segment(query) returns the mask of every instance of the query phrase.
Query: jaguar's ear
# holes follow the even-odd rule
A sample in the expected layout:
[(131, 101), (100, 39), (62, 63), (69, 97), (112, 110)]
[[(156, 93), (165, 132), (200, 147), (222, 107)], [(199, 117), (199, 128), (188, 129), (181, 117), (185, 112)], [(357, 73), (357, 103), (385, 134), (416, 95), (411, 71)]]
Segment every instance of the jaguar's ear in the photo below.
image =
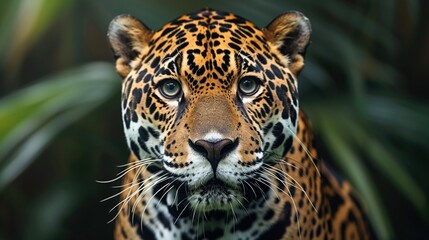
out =
[(119, 15), (112, 20), (109, 26), (108, 33), (108, 37), (116, 62), (116, 69), (119, 75), (124, 78), (128, 75), (132, 68), (132, 63), (135, 58), (139, 56), (144, 49), (148, 46), (150, 39), (152, 35), (152, 31), (140, 21), (132, 16), (126, 15)]
[(291, 11), (283, 14), (276, 18), (263, 29), (266, 38), (284, 55), (288, 58), (290, 71), (296, 75), (302, 70), (304, 63), (304, 58), (307, 46), (309, 45), (311, 32), (311, 26), (310, 22), (302, 13), (295, 11)]

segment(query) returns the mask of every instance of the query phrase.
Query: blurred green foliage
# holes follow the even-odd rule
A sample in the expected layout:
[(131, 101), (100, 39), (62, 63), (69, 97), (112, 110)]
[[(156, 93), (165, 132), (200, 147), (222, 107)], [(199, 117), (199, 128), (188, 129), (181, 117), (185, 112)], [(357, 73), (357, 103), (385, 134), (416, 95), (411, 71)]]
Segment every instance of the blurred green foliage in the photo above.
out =
[(427, 205), (429, 184), (427, 175), (429, 150), (428, 60), (429, 52), (429, 2), (424, 0), (369, 0), (233, 1), (150, 1), (78, 0), (74, 1), (36, 0), (2, 0), (0, 4), (0, 182), (0, 239), (108, 239), (112, 237), (113, 225), (105, 223), (113, 216), (107, 213), (115, 204), (115, 200), (106, 203), (98, 201), (118, 191), (109, 186), (97, 184), (95, 180), (112, 179), (119, 170), (116, 166), (126, 162), (128, 153), (123, 136), (120, 114), (120, 80), (114, 71), (111, 54), (105, 36), (110, 19), (122, 13), (133, 14), (155, 30), (179, 15), (208, 7), (233, 12), (253, 21), (262, 27), (282, 12), (293, 9), (301, 11), (311, 20), (313, 27), (312, 43), (308, 51), (306, 66), (300, 77), (301, 106), (311, 117), (327, 161), (354, 184), (367, 204), (371, 220), (380, 239), (417, 239), (428, 237), (429, 210)]

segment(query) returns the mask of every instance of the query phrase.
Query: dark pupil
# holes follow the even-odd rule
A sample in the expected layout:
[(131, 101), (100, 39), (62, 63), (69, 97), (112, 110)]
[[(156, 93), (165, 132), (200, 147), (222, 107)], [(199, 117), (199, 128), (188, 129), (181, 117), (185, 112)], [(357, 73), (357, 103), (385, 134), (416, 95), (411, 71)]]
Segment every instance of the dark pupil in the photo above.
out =
[(165, 82), (164, 89), (165, 93), (169, 95), (175, 95), (177, 93), (178, 89), (178, 87), (176, 83), (172, 82), (167, 82), (166, 84)]
[(250, 92), (254, 90), (255, 85), (254, 81), (253, 81), (249, 79), (245, 79), (247, 80), (243, 80), (241, 84), (242, 90), (242, 91), (246, 92)]

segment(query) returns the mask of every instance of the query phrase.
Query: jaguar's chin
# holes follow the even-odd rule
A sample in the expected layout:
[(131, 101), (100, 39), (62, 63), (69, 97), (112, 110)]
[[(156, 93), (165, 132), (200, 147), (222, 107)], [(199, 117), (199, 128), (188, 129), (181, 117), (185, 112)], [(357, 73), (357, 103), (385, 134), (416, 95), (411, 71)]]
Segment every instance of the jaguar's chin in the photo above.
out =
[(227, 211), (234, 211), (236, 208), (240, 208), (241, 202), (243, 197), (239, 188), (235, 187), (217, 179), (211, 179), (205, 183), (191, 189), (191, 193), (188, 199), (190, 203), (191, 208), (201, 212), (207, 212), (216, 210)]

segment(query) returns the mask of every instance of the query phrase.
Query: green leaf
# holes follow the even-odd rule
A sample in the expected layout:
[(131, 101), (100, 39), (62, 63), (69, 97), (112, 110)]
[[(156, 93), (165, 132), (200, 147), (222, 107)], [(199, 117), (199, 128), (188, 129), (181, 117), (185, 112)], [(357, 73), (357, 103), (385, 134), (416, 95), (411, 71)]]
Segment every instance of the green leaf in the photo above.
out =
[(356, 145), (360, 145), (360, 149), (371, 159), (371, 163), (375, 165), (380, 172), (388, 178), (399, 191), (421, 211), (424, 211), (426, 202), (426, 198), (422, 189), (420, 189), (419, 185), (411, 176), (395, 157), (388, 151), (382, 145), (375, 137), (370, 135), (363, 127), (352, 119), (348, 119), (349, 124), (354, 127), (349, 128), (350, 134), (354, 138), (354, 142)]
[(2, 122), (0, 129), (0, 171), (0, 190), (4, 188), (22, 172), (61, 130), (93, 109), (105, 102), (108, 97), (112, 96), (114, 90), (119, 91), (119, 80), (112, 65), (103, 63), (91, 64), (50, 77), (41, 82), (0, 100), (0, 122)]
[[(1, 59), (3, 64), (7, 62), (9, 67), (7, 70), (13, 73), (17, 70), (25, 54), (33, 43), (34, 44), (38, 39), (54, 21), (53, 20), (74, 1), (68, 0), (59, 1), (55, 0), (21, 0), (14, 2), (10, 9), (11, 12), (3, 22), (0, 28), (2, 30), (2, 36), (0, 39), (0, 52), (3, 59)], [(7, 42), (5, 38), (7, 35)]]
[(406, 139), (409, 143), (418, 144), (424, 148), (427, 146), (427, 140), (429, 137), (429, 129), (427, 125), (429, 122), (429, 106), (428, 102), (407, 100), (392, 96), (393, 97), (385, 96), (373, 96), (368, 100), (372, 103), (368, 107), (368, 109), (370, 120), (385, 130), (385, 132), (399, 139)]
[(392, 229), (389, 222), (374, 185), (372, 178), (368, 173), (368, 170), (359, 158), (359, 155), (351, 147), (352, 145), (346, 141), (347, 139), (341, 133), (336, 125), (340, 121), (335, 121), (331, 118), (327, 117), (326, 115), (320, 114), (318, 117), (321, 131), (323, 134), (323, 138), (328, 148), (333, 155), (333, 159), (344, 172), (349, 176), (351, 181), (359, 191), (364, 199), (369, 213), (369, 217), (373, 224), (380, 239), (392, 239), (391, 231)]

